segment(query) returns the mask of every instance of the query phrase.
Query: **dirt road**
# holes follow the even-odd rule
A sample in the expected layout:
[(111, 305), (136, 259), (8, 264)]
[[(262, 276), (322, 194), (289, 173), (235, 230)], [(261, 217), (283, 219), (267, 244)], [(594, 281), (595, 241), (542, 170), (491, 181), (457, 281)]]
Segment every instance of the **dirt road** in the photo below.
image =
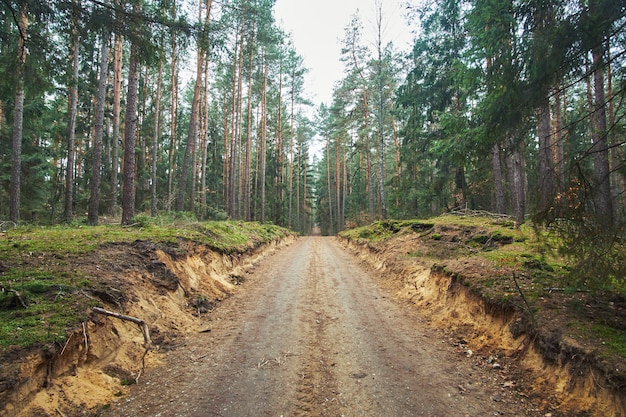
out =
[(212, 315), (206, 326), (212, 331), (187, 337), (167, 354), (167, 364), (147, 372), (129, 394), (121, 398), (106, 411), (107, 416), (440, 416), (458, 416), (531, 415), (508, 388), (503, 388), (496, 371), (479, 367), (472, 361), (455, 351), (451, 343), (421, 322), (418, 313), (401, 306), (376, 286), (375, 277), (360, 267), (351, 256), (340, 248), (333, 238), (307, 237), (267, 258), (248, 273), (243, 289), (227, 300)]

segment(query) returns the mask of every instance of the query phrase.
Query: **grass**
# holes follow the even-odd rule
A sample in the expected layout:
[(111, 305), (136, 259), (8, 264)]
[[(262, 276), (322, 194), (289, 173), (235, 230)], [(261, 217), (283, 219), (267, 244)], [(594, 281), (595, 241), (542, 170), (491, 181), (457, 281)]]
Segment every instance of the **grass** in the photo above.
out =
[(460, 278), (461, 283), (479, 294), (485, 299), (504, 306), (515, 306), (522, 310), (527, 310), (549, 328), (558, 328), (565, 335), (585, 342), (588, 348), (621, 369), (626, 357), (626, 329), (622, 324), (626, 308), (626, 280), (609, 277), (600, 281), (603, 285), (590, 286), (575, 280), (575, 265), (571, 258), (556, 250), (563, 244), (555, 234), (529, 224), (517, 229), (511, 220), (476, 216), (445, 215), (424, 220), (400, 221), (389, 220), (340, 233), (348, 239), (364, 241), (383, 250), (394, 247), (394, 240), (397, 236), (412, 233), (419, 239), (412, 239), (403, 257), (417, 257), (434, 261), (434, 267)]
[(81, 293), (91, 287), (97, 287), (98, 283), (73, 266), (73, 259), (86, 257), (104, 245), (131, 243), (139, 240), (152, 242), (157, 245), (175, 246), (181, 241), (190, 241), (207, 246), (222, 253), (242, 253), (266, 243), (283, 238), (291, 232), (274, 225), (229, 221), (199, 222), (188, 216), (152, 218), (145, 216), (139, 216), (131, 227), (108, 225), (92, 227), (82, 225), (43, 227), (25, 226), (0, 233), (0, 355), (11, 350), (64, 341), (67, 332), (85, 320), (88, 306), (98, 304)]

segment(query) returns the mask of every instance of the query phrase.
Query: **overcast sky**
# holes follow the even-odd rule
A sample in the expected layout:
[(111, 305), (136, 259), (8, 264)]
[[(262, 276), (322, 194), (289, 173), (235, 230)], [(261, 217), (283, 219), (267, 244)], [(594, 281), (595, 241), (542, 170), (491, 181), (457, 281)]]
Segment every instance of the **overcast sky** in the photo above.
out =
[[(376, 14), (375, 0), (277, 0), (275, 8), (275, 16), (278, 23), (286, 32), (292, 34), (296, 50), (305, 60), (305, 65), (310, 71), (306, 77), (306, 95), (317, 104), (323, 102), (330, 105), (334, 83), (343, 78), (343, 65), (340, 60), (340, 42), (343, 38), (345, 28), (350, 24), (352, 17), (358, 10), (363, 24), (363, 41), (374, 41), (376, 32), (375, 19)], [(383, 43), (393, 42), (397, 50), (408, 50), (412, 37), (405, 18), (405, 5), (408, 0), (382, 0), (383, 28)]]

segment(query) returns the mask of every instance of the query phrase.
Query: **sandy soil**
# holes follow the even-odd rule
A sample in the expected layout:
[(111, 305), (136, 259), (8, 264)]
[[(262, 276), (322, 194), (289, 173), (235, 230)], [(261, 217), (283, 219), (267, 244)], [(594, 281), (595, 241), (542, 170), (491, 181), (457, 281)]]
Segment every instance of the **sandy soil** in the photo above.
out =
[(505, 376), (490, 367), (479, 366), (457, 350), (443, 334), (430, 328), (417, 311), (404, 308), (391, 294), (377, 285), (375, 276), (363, 269), (353, 257), (343, 250), (333, 238), (307, 237), (265, 259), (246, 271), (243, 289), (224, 301), (207, 319), (202, 332), (192, 334), (160, 348), (166, 361), (163, 366), (151, 368), (129, 392), (112, 403), (103, 416), (445, 416), (530, 416), (538, 413), (504, 381)]

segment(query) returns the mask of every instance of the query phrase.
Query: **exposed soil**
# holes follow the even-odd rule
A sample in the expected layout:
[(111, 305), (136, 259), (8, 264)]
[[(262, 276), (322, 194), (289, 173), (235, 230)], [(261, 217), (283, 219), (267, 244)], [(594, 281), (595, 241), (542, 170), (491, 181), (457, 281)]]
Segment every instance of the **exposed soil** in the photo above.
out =
[[(108, 309), (141, 319), (148, 323), (153, 344), (146, 354), (142, 332), (136, 324), (88, 312), (85, 321), (69, 337), (64, 345), (57, 344), (35, 347), (29, 351), (20, 350), (7, 354), (0, 363), (0, 416), (52, 416), (97, 415), (102, 407), (121, 395), (142, 376), (144, 370), (162, 366), (164, 358), (162, 352), (176, 346), (185, 335), (202, 330), (203, 320), (219, 302), (235, 292), (241, 282), (241, 270), (276, 249), (276, 244), (250, 251), (245, 257), (240, 254), (220, 254), (196, 243), (182, 240), (176, 245), (164, 246), (141, 240), (130, 244), (108, 244), (86, 255), (64, 260), (62, 264), (54, 266), (56, 271), (69, 267), (83, 272), (90, 280), (90, 286), (75, 294), (75, 302), (84, 304), (85, 310), (90, 311), (89, 304), (104, 302)], [(47, 267), (56, 260), (40, 255), (27, 258), (28, 265)], [(280, 244), (287, 244), (294, 238), (287, 238)]]
[(116, 400), (103, 415), (118, 416), (277, 416), (281, 415), (348, 416), (436, 416), (537, 415), (533, 405), (514, 389), (516, 379), (501, 365), (496, 367), (478, 363), (465, 350), (428, 326), (416, 311), (404, 308), (378, 287), (371, 275), (354, 261), (332, 238), (308, 237), (275, 254), (246, 272), (246, 288), (224, 302), (204, 324), (205, 332), (192, 334), (167, 348), (163, 366), (150, 369), (130, 392)]
[[(153, 343), (147, 355), (138, 325), (92, 313), (63, 346), (26, 352), (0, 365), (0, 417), (19, 416), (306, 416), (624, 416), (626, 404), (619, 377), (622, 373), (614, 360), (597, 361), (590, 339), (565, 337), (558, 330), (567, 324), (570, 305), (581, 305), (590, 317), (618, 323), (625, 307), (621, 299), (603, 299), (599, 295), (559, 293), (545, 296), (546, 311), (535, 318), (540, 322), (532, 333), (525, 312), (513, 303), (492, 299), (513, 291), (511, 281), (499, 280), (490, 293), (477, 284), (510, 274), (479, 258), (447, 253), (446, 243), (458, 238), (456, 230), (442, 232), (442, 244), (431, 244), (417, 233), (400, 234), (379, 246), (318, 236), (286, 240), (278, 247), (259, 248), (246, 256), (219, 254), (201, 245), (183, 241), (171, 246), (159, 246), (143, 241), (102, 247), (89, 256), (66, 262), (90, 277), (94, 285), (82, 292), (83, 301), (98, 300), (112, 309), (148, 322)], [(41, 256), (32, 256), (32, 263), (52, 262)], [(406, 256), (418, 252), (425, 256)]]
[[(614, 353), (609, 337), (600, 337), (594, 331), (602, 325), (619, 331), (626, 320), (623, 298), (615, 294), (588, 291), (570, 292), (544, 285), (537, 275), (542, 273), (525, 261), (507, 266), (491, 261), (480, 254), (484, 247), (477, 250), (464, 244), (484, 235), (485, 231), (477, 228), (447, 224), (413, 232), (397, 229), (392, 237), (373, 244), (364, 240), (344, 240), (345, 245), (376, 271), (380, 285), (391, 291), (396, 299), (406, 301), (408, 308), (417, 308), (424, 319), (436, 328), (442, 329), (452, 337), (466, 342), (461, 349), (470, 349), (478, 361), (488, 362), (493, 358), (501, 358), (507, 361), (513, 374), (517, 375), (514, 383), (519, 394), (536, 402), (547, 416), (626, 416), (626, 359), (623, 355)], [(526, 304), (517, 287), (535, 298)], [(512, 242), (488, 242), (496, 247)], [(520, 253), (522, 261), (526, 254)]]

